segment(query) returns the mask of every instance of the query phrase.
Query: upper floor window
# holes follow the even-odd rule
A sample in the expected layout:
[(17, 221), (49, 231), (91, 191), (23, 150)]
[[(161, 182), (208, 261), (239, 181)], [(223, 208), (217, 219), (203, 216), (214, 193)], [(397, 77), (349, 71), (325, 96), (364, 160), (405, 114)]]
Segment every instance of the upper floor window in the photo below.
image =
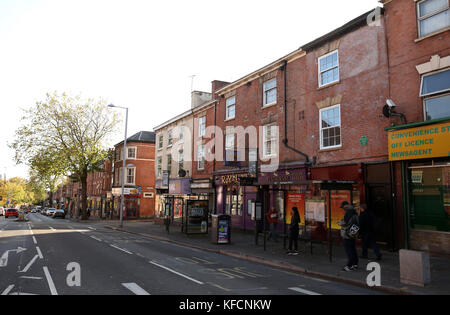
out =
[(263, 106), (266, 106), (274, 104), (277, 102), (277, 79), (275, 78), (273, 79), (268, 81), (263, 84)]
[(206, 116), (204, 116), (199, 118), (199, 137), (201, 137), (205, 136), (206, 132)]
[(157, 177), (161, 177), (162, 175), (162, 157), (158, 157), (157, 160)]
[(231, 119), (235, 118), (235, 114), (236, 98), (235, 96), (231, 97), (226, 100), (226, 119)]
[(205, 145), (199, 145), (198, 148), (197, 161), (198, 159), (197, 169), (199, 170), (203, 170), (205, 165)]
[(425, 120), (430, 120), (448, 117), (450, 117), (450, 69), (446, 69), (446, 70), (422, 76), (421, 91), (420, 96), (424, 98), (424, 114)]
[(234, 161), (234, 152), (235, 142), (234, 144), (235, 138), (235, 134), (233, 133), (229, 133), (231, 134), (227, 134), (225, 138), (225, 155), (226, 161)]
[(418, 10), (418, 19), (419, 37), (423, 37), (443, 29), (450, 27), (449, 0), (424, 0), (417, 3)]
[(173, 139), (172, 130), (169, 130), (168, 133), (168, 146), (171, 146), (173, 143)]
[(321, 87), (339, 81), (339, 63), (338, 50), (330, 53), (319, 58), (318, 62), (319, 66), (319, 87)]
[(184, 125), (181, 125), (179, 128), (179, 142), (182, 143), (184, 142), (184, 127), (185, 129)]
[(325, 108), (320, 110), (320, 148), (323, 149), (339, 147), (341, 146), (341, 126), (340, 109), (340, 105), (336, 105), (331, 107)]
[(178, 153), (178, 166), (179, 170), (185, 169), (184, 168), (184, 154), (183, 150), (180, 150)]
[(267, 126), (263, 126), (263, 157), (270, 157), (275, 156), (277, 155), (278, 133), (278, 126), (274, 125), (265, 125)]
[(136, 168), (127, 168), (126, 179), (126, 184), (129, 185), (135, 185), (135, 178)]
[(158, 149), (162, 149), (163, 147), (163, 135), (160, 135), (158, 138)]
[(135, 147), (131, 147), (127, 149), (128, 153), (127, 154), (127, 159), (136, 159), (137, 156), (136, 151), (137, 153), (137, 148)]
[(167, 169), (170, 177), (172, 166), (172, 155), (170, 154), (168, 155), (167, 156)]

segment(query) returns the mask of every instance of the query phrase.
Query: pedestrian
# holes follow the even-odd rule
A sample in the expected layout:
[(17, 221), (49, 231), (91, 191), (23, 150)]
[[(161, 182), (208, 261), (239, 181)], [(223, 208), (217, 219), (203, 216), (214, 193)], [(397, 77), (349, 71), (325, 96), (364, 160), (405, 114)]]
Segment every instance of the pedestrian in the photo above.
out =
[(351, 230), (355, 225), (359, 227), (359, 220), (358, 215), (354, 207), (347, 202), (348, 201), (343, 201), (340, 207), (345, 210), (345, 215), (342, 221), (338, 222), (341, 227), (341, 236), (343, 239), (344, 246), (348, 260), (346, 264), (343, 269), (345, 271), (352, 271), (358, 269), (358, 257), (356, 249), (356, 238), (358, 237), (351, 234)]
[(272, 207), (267, 214), (267, 222), (269, 223), (270, 227), (270, 231), (269, 235), (268, 240), (272, 239), (276, 242), (278, 242), (277, 228), (277, 224), (279, 219), (279, 215), (277, 210), (276, 209)]
[(381, 260), (382, 255), (378, 246), (375, 241), (376, 221), (377, 219), (373, 212), (369, 209), (365, 203), (360, 206), (359, 225), (360, 223), (360, 233), (362, 241), (362, 254), (361, 258), (368, 258), (368, 247), (372, 248), (377, 258), (377, 260)]
[[(299, 229), (299, 225), (301, 221), (299, 213), (297, 207), (293, 207), (291, 211), (291, 220), (289, 230), (289, 249), (287, 253), (289, 255), (298, 255), (298, 243)], [(292, 250), (293, 248), (294, 246), (294, 251)]]

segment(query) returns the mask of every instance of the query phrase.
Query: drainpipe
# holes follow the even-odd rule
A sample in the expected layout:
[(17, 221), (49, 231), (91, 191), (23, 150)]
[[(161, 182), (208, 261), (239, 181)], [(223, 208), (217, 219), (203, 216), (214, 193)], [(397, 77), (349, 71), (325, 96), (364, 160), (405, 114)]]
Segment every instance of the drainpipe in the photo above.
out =
[(284, 122), (284, 127), (285, 135), (283, 141), (284, 146), (289, 149), (305, 157), (306, 163), (307, 164), (311, 165), (310, 159), (309, 159), (308, 155), (300, 151), (295, 148), (290, 146), (288, 143), (287, 124), (287, 65), (288, 61), (284, 60), (280, 70), (284, 71), (284, 113), (285, 117)]

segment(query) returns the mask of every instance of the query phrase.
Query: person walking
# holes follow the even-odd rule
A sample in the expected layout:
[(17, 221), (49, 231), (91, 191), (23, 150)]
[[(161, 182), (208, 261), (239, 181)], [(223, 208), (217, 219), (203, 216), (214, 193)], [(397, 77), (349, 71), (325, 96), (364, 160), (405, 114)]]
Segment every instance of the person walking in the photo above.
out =
[(279, 219), (279, 215), (277, 210), (276, 209), (272, 207), (267, 214), (267, 223), (268, 221), (270, 227), (270, 231), (268, 239), (269, 240), (273, 239), (276, 242), (278, 242), (277, 225)]
[(345, 210), (345, 214), (344, 219), (337, 223), (341, 226), (341, 236), (343, 239), (344, 246), (348, 260), (346, 264), (343, 269), (345, 271), (352, 271), (358, 269), (358, 257), (356, 249), (356, 236), (350, 234), (350, 229), (355, 225), (359, 226), (359, 220), (358, 215), (356, 211), (353, 206), (348, 203), (347, 201), (343, 201), (340, 207)]
[[(301, 221), (299, 213), (297, 207), (293, 207), (291, 211), (291, 220), (289, 230), (289, 249), (287, 253), (289, 255), (298, 255), (298, 241), (299, 229), (299, 225)], [(294, 251), (292, 250), (293, 248), (294, 246)]]
[(377, 219), (372, 211), (368, 208), (366, 204), (362, 204), (360, 207), (359, 223), (360, 225), (360, 233), (362, 241), (362, 254), (361, 258), (368, 259), (368, 247), (372, 248), (377, 258), (377, 260), (381, 260), (382, 255), (378, 246), (375, 240), (376, 221)]

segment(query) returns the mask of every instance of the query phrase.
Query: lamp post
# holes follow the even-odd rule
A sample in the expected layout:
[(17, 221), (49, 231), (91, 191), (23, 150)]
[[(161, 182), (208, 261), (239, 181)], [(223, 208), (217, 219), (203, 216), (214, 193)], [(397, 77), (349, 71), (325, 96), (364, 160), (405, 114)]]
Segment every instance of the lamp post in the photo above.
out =
[(122, 160), (123, 164), (122, 169), (122, 177), (121, 192), (121, 196), (120, 217), (120, 226), (122, 229), (123, 225), (123, 220), (124, 200), (124, 193), (125, 173), (125, 164), (126, 159), (127, 135), (128, 115), (128, 108), (124, 107), (116, 106), (112, 104), (109, 104), (108, 107), (125, 109), (126, 110), (125, 131), (124, 144)]

